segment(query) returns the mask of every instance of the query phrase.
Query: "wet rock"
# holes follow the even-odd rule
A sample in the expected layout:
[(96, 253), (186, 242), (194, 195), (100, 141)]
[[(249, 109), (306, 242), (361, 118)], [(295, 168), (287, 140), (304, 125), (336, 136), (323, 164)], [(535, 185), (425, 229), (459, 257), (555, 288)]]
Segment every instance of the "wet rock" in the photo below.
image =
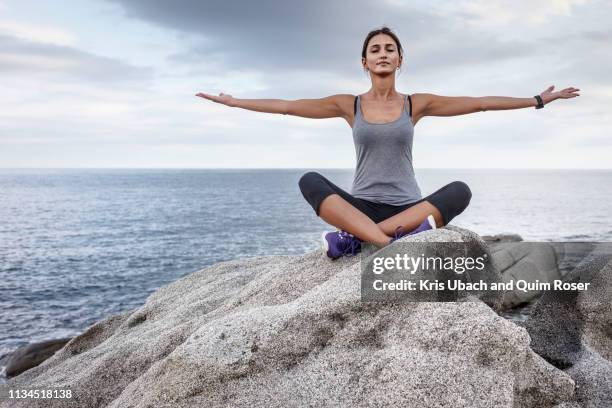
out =
[(45, 360), (52, 356), (55, 352), (63, 347), (71, 338), (63, 338), (34, 343), (18, 348), (9, 355), (6, 360), (6, 376), (10, 378), (40, 364)]

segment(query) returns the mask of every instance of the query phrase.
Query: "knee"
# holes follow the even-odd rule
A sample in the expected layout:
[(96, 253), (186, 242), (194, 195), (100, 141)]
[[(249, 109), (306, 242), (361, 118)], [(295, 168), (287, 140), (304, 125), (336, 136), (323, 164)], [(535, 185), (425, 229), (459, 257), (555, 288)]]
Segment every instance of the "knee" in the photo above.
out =
[(306, 173), (301, 176), (298, 183), (299, 187), (302, 192), (306, 191), (310, 189), (309, 187), (311, 186), (322, 178), (322, 175), (317, 172), (311, 171)]
[(472, 193), (469, 187), (465, 182), (459, 181), (453, 181), (449, 186), (452, 192), (454, 200), (459, 203), (461, 203), (464, 209), (469, 205), (472, 195)]

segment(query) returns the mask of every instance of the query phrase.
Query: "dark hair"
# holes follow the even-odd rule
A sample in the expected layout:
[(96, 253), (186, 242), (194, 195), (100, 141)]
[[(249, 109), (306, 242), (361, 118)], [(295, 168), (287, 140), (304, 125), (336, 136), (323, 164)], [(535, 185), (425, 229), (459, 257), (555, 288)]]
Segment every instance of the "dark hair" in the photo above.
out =
[(384, 26), (379, 29), (376, 29), (369, 32), (364, 41), (362, 51), (362, 58), (366, 58), (366, 54), (367, 46), (371, 38), (379, 34), (385, 34), (390, 36), (395, 42), (399, 52), (400, 57), (403, 57), (403, 49), (401, 45), (400, 41), (395, 33), (391, 31), (388, 27)]

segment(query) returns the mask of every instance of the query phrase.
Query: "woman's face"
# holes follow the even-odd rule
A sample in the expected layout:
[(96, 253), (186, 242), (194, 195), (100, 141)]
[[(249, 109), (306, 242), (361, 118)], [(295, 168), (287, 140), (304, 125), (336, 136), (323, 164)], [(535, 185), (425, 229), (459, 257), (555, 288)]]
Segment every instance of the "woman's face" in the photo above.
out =
[(371, 38), (366, 49), (366, 58), (362, 60), (364, 67), (372, 73), (380, 73), (378, 74), (392, 73), (401, 65), (401, 58), (396, 44), (392, 37), (386, 34), (378, 34)]

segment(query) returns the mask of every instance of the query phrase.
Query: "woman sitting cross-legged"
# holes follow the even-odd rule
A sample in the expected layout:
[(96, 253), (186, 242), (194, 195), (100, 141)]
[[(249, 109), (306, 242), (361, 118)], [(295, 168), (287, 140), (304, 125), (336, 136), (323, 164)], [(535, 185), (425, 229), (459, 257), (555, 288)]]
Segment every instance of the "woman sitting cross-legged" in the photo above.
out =
[(400, 94), (395, 89), (395, 75), (403, 62), (403, 49), (397, 36), (386, 27), (372, 31), (366, 36), (361, 53), (363, 69), (370, 74), (371, 88), (361, 95), (339, 94), (319, 99), (282, 100), (278, 99), (237, 99), (222, 93), (218, 96), (201, 93), (197, 96), (230, 106), (261, 112), (278, 113), (310, 118), (344, 118), (351, 127), (357, 156), (357, 163), (351, 193), (344, 191), (319, 173), (309, 171), (299, 179), (299, 187), (303, 195), (319, 217), (338, 230), (322, 234), (323, 250), (332, 259), (359, 253), (363, 241), (382, 247), (405, 235), (414, 234), (446, 225), (455, 217), (463, 212), (470, 202), (472, 194), (467, 184), (461, 181), (454, 181), (423, 198), (415, 177), (412, 161), (412, 149), (415, 125), (425, 116), (454, 116), (490, 110), (505, 110), (532, 107), (540, 108), (551, 101), (579, 96), (577, 88), (570, 87), (553, 93), (554, 85), (534, 97), (522, 98), (496, 96), (474, 97), (447, 97), (428, 93)]

